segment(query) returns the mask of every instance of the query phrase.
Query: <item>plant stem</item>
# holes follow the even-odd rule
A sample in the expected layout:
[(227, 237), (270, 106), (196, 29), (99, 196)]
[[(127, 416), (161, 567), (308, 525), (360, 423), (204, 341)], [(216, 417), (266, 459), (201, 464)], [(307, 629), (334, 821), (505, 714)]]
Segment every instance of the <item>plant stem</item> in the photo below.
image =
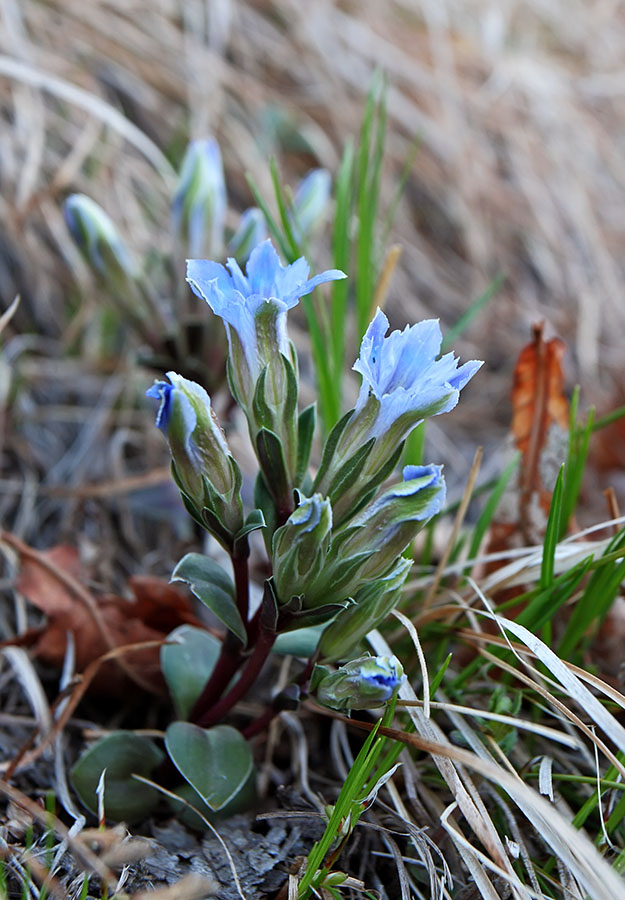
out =
[(246, 540), (244, 551), (231, 557), (235, 586), (237, 607), (243, 622), (247, 629), (248, 625), (249, 605), (249, 571), (248, 567), (249, 547)]
[(224, 696), (211, 708), (194, 720), (202, 727), (209, 727), (217, 722), (244, 696), (253, 684), (260, 672), (269, 654), (277, 636), (275, 630), (266, 630), (261, 627), (255, 647), (244, 668), (238, 680), (229, 692)]
[(199, 724), (202, 717), (218, 700), (239, 667), (241, 660), (241, 642), (229, 631), (224, 640), (218, 660), (215, 667), (202, 692), (194, 705), (189, 718), (191, 722)]

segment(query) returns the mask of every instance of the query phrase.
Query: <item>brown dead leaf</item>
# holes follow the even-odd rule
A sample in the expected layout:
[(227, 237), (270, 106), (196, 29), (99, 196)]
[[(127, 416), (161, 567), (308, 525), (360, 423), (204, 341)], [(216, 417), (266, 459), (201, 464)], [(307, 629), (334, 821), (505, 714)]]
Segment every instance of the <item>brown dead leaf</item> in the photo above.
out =
[[(150, 576), (134, 576), (129, 583), (133, 598), (129, 600), (115, 595), (97, 597), (84, 586), (85, 577), (75, 547), (59, 546), (46, 551), (35, 551), (11, 535), (3, 534), (1, 539), (19, 553), (20, 571), (16, 586), (27, 600), (46, 614), (47, 620), (44, 628), (32, 632), (32, 647), (36, 656), (52, 666), (61, 667), (65, 656), (68, 631), (74, 634), (76, 653), (76, 671), (83, 672), (91, 662), (109, 651), (128, 645), (164, 640), (168, 633), (181, 624), (191, 624), (201, 627), (202, 623), (194, 614), (184, 590), (161, 579)], [(153, 693), (163, 693), (165, 688), (160, 668), (158, 646), (150, 646), (106, 663), (93, 683), (97, 690), (110, 696), (118, 696), (127, 689), (129, 680)]]
[(567, 434), (569, 422), (569, 405), (564, 393), (564, 379), (561, 362), (567, 347), (560, 338), (544, 341), (544, 324), (540, 323), (533, 328), (533, 340), (521, 351), (515, 369), (512, 396), (513, 417), (511, 429), (517, 447), (522, 454), (519, 484), (519, 514), (521, 530), (529, 540), (532, 528), (530, 509), (532, 498), (536, 497), (545, 514), (549, 513), (553, 486), (544, 483), (541, 463), (543, 455), (547, 452), (552, 430), (556, 429)]

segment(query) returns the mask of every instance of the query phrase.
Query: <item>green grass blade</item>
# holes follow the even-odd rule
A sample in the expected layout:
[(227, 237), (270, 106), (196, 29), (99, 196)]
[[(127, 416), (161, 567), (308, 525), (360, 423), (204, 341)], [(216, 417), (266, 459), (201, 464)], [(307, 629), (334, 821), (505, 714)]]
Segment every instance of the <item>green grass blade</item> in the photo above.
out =
[(273, 216), (251, 174), (247, 173), (246, 178), (247, 182), (254, 197), (256, 204), (262, 212), (265, 218), (269, 232), (275, 239), (284, 258), (289, 260), (290, 256), (290, 249), (282, 230)]
[(469, 326), (473, 320), (492, 298), (498, 293), (502, 286), (505, 279), (504, 275), (500, 271), (494, 278), (483, 293), (475, 300), (472, 303), (468, 309), (458, 320), (445, 336), (442, 343), (442, 352), (448, 350), (458, 337), (462, 335)]
[[(353, 204), (352, 186), (354, 162), (354, 151), (352, 143), (348, 143), (344, 151), (336, 183), (336, 199), (332, 249), (333, 253), (333, 266), (349, 274), (351, 251), (350, 226)], [(346, 345), (346, 332), (350, 278), (334, 281), (332, 285), (330, 316), (331, 327), (328, 336), (337, 395), (339, 412), (335, 421), (326, 423), (328, 431), (339, 417), (342, 397), (342, 385), (344, 373)]]
[(554, 577), (555, 555), (559, 536), (562, 507), (562, 499), (564, 479), (564, 465), (562, 465), (555, 484), (543, 545), (543, 555), (541, 569), (540, 586), (543, 590), (551, 585)]
[[(469, 561), (476, 557), (487, 530), (490, 526), (492, 520), (500, 501), (511, 478), (518, 466), (521, 454), (517, 454), (508, 464), (499, 477), (482, 511), (474, 528), (468, 553), (468, 557)], [(466, 571), (471, 571), (469, 567)]]

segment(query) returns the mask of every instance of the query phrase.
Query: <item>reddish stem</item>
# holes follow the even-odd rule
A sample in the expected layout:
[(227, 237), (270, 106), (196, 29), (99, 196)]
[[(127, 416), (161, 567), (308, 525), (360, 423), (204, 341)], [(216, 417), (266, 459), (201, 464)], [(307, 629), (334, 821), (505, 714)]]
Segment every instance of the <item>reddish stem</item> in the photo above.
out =
[(229, 631), (223, 641), (219, 657), (214, 670), (193, 707), (190, 717), (191, 722), (198, 724), (201, 718), (217, 701), (238, 669), (241, 661), (241, 642)]
[(218, 701), (213, 707), (197, 718), (197, 724), (203, 727), (208, 727), (221, 719), (247, 692), (251, 687), (259, 674), (269, 654), (277, 636), (275, 631), (269, 631), (261, 628), (256, 645), (238, 680), (229, 692)]

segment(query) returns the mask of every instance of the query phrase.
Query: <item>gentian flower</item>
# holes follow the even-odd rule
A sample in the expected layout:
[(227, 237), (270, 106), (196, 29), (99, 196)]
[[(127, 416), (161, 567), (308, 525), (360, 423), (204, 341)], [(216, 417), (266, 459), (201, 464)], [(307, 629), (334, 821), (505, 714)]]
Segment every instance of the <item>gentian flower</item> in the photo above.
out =
[(214, 138), (190, 141), (181, 165), (178, 185), (172, 204), (172, 218), (175, 231), (186, 241), (189, 251), (193, 255), (199, 255), (203, 253), (218, 254), (222, 252), (223, 244), (223, 235), (227, 205), (225, 179), (221, 155), (218, 143)]
[[(410, 432), (427, 417), (447, 412), (456, 406), (460, 391), (481, 367), (482, 361), (473, 360), (460, 365), (452, 352), (437, 359), (443, 337), (437, 320), (426, 320), (387, 335), (389, 324), (385, 314), (379, 309), (362, 339), (360, 355), (353, 368), (363, 376), (360, 393), (351, 417), (340, 422), (341, 435), (327, 443), (335, 445), (332, 458), (323, 463), (315, 484), (315, 489), (330, 495), (334, 505), (335, 521), (342, 523), (351, 508), (357, 507), (360, 498), (380, 483), (394, 467), (403, 442)], [(366, 458), (360, 463), (357, 480), (341, 487), (340, 471), (349, 469), (361, 448), (365, 451), (369, 445)]]
[(238, 467), (230, 454), (226, 439), (211, 405), (210, 397), (202, 387), (174, 372), (168, 372), (166, 381), (157, 381), (147, 392), (147, 396), (161, 400), (155, 423), (165, 435), (169, 443), (175, 475), (180, 488), (199, 517), (204, 507), (211, 507), (229, 533), (235, 534), (243, 525), (241, 501), (239, 496), (240, 478)]
[(384, 706), (393, 696), (406, 680), (402, 664), (395, 656), (365, 656), (350, 662), (333, 672), (319, 666), (313, 676), (311, 687), (319, 703), (334, 709), (343, 710), (369, 709)]
[(480, 368), (483, 362), (472, 360), (459, 367), (452, 351), (437, 359), (442, 341), (442, 336), (438, 320), (426, 320), (387, 335), (389, 322), (382, 310), (378, 309), (362, 340), (360, 355), (353, 368), (362, 375), (362, 384), (355, 410), (355, 419), (364, 410), (370, 397), (375, 397), (379, 404), (377, 416), (366, 436), (379, 438), (387, 434), (398, 422), (402, 422), (402, 431), (410, 430), (424, 418), (449, 411), (457, 405), (460, 391)]
[(287, 311), (297, 305), (300, 298), (322, 283), (346, 277), (342, 271), (328, 270), (309, 279), (309, 265), (303, 257), (289, 265), (283, 266), (270, 240), (266, 240), (254, 249), (250, 255), (244, 275), (235, 259), (228, 259), (226, 268), (217, 262), (193, 259), (187, 261), (187, 280), (194, 292), (206, 301), (214, 313), (224, 320), (228, 337), (234, 390), (245, 409), (250, 409), (254, 389), (258, 376), (265, 366), (279, 361), (280, 355), (290, 358), (291, 354), (286, 330)]

